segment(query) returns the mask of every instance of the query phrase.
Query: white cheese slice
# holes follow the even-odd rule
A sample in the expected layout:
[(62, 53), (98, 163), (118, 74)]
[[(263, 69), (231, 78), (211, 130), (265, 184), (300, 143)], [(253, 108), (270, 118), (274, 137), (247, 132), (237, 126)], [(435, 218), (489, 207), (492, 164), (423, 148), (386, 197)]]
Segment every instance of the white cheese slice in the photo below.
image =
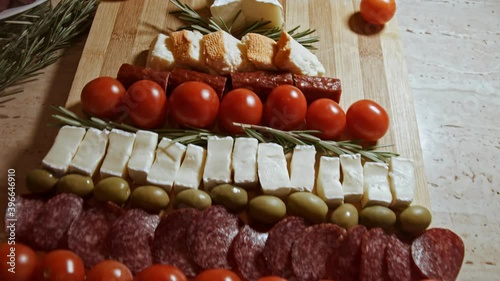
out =
[(168, 192), (171, 192), (177, 173), (180, 168), (180, 166), (186, 150), (186, 146), (178, 142), (174, 142), (170, 139), (166, 138), (162, 138), (157, 148), (155, 160), (146, 179), (148, 183), (162, 187)]
[(257, 160), (258, 140), (254, 138), (249, 138), (241, 137), (235, 139), (232, 157), (232, 162), (234, 173), (234, 183), (239, 186), (248, 187), (253, 187), (258, 184), (257, 165)]
[(345, 202), (351, 203), (355, 203), (360, 202), (361, 198), (363, 194), (363, 167), (361, 163), (361, 155), (359, 154), (349, 155), (351, 154), (344, 154), (339, 156), (343, 174), (342, 188), (343, 188)]
[(109, 135), (109, 143), (106, 155), (100, 169), (100, 174), (101, 178), (112, 177), (125, 177), (127, 173), (126, 167), (131, 155), (134, 143), (135, 138), (135, 134), (116, 129), (112, 129)]
[(291, 190), (289, 177), (287, 167), (287, 163), (282, 146), (274, 143), (260, 143), (258, 149), (258, 154), (257, 158), (258, 166), (258, 174), (263, 193), (280, 197), (284, 197), (288, 195)]
[(317, 181), (316, 182), (316, 192), (319, 197), (325, 201), (330, 208), (333, 208), (343, 203), (344, 199), (344, 195), (340, 181), (340, 162), (338, 157), (321, 156), (319, 165)]
[(366, 162), (364, 166), (364, 193), (362, 197), (361, 203), (363, 208), (366, 207), (376, 205), (389, 206), (392, 201), (392, 196), (389, 183), (388, 174), (388, 165), (384, 163)]
[(57, 175), (61, 175), (67, 172), (70, 163), (78, 149), (79, 146), (86, 132), (84, 128), (69, 126), (63, 126), (59, 131), (54, 143), (49, 151), (42, 161), (42, 165), (56, 173)]
[(389, 177), (390, 184), (393, 200), (391, 206), (397, 208), (403, 208), (409, 206), (413, 200), (416, 186), (415, 169), (414, 164), (412, 160), (400, 157), (392, 157), (389, 163), (390, 168)]
[(155, 150), (157, 146), (158, 142), (158, 134), (148, 131), (144, 131), (140, 130), (136, 132), (136, 136), (131, 156), (127, 165), (127, 170), (129, 175), (136, 184), (145, 184), (148, 182), (146, 180), (151, 167), (155, 158)]
[(312, 192), (314, 187), (315, 179), (315, 160), (316, 150), (314, 146), (310, 145), (298, 145), (294, 147), (290, 168), (290, 178), (291, 186), (294, 190)]
[(173, 44), (171, 38), (168, 36), (160, 33), (151, 43), (150, 48), (146, 62), (146, 66), (158, 70), (172, 70), (175, 66), (175, 61), (174, 56), (172, 51), (173, 49)]
[(242, 11), (245, 16), (247, 24), (251, 24), (262, 19), (265, 21), (271, 21), (266, 27), (277, 27), (282, 28), (284, 23), (284, 17), (283, 8), (279, 1), (275, 0), (242, 0)]
[(203, 177), (204, 189), (209, 190), (218, 184), (231, 183), (232, 167), (231, 162), (234, 139), (231, 137), (221, 137), (212, 136), (208, 137), (207, 146), (207, 156), (206, 163), (204, 168)]
[(90, 128), (85, 135), (74, 157), (69, 165), (69, 171), (83, 174), (92, 177), (101, 164), (107, 149), (109, 130), (99, 130), (94, 128)]
[(184, 159), (176, 175), (174, 185), (174, 189), (176, 193), (184, 189), (198, 189), (200, 185), (203, 174), (203, 169), (205, 164), (206, 156), (206, 150), (202, 147), (192, 144), (188, 144), (184, 158)]
[(234, 20), (237, 14), (242, 8), (242, 0), (215, 0), (210, 7), (210, 11), (212, 15), (214, 21), (222, 27), (222, 23), (221, 18), (227, 26), (233, 23), (232, 28), (233, 31), (238, 31), (245, 27), (246, 20), (245, 19), (245, 15), (242, 13), (237, 17), (235, 22)]

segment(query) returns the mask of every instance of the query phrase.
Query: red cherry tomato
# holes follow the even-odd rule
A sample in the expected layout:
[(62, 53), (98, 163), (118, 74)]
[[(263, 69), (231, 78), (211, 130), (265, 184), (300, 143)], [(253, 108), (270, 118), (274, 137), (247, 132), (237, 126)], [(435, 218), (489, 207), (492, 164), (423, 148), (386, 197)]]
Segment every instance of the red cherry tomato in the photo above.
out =
[(354, 138), (369, 141), (376, 141), (385, 135), (389, 127), (389, 118), (385, 109), (374, 101), (365, 99), (357, 101), (348, 108), (346, 115), (346, 128)]
[(375, 24), (382, 25), (391, 20), (394, 15), (396, 11), (396, 5), (395, 0), (362, 0), (360, 4), (360, 11), (361, 15), (367, 22)]
[(119, 116), (123, 111), (122, 101), (126, 94), (126, 90), (122, 84), (117, 79), (110, 77), (98, 77), (85, 85), (80, 96), (82, 108), (85, 113), (100, 118), (109, 118), (111, 119)]
[(195, 277), (194, 281), (241, 281), (241, 279), (233, 272), (229, 270), (223, 269), (210, 269), (202, 272), (200, 274)]
[(309, 105), (307, 110), (306, 117), (306, 125), (307, 129), (314, 130), (318, 130), (324, 132), (321, 134), (316, 135), (321, 138), (330, 140), (338, 137), (343, 131), (345, 127), (346, 121), (346, 116), (343, 110), (335, 101), (328, 99), (318, 99)]
[(220, 106), (218, 118), (221, 125), (226, 131), (232, 134), (240, 134), (244, 133), (243, 129), (238, 126), (234, 126), (233, 122), (256, 125), (260, 124), (262, 118), (263, 106), (259, 97), (252, 91), (245, 89), (235, 89), (226, 94), (223, 98)]
[(266, 276), (268, 277), (263, 277), (257, 280), (258, 281), (286, 281), (288, 280), (280, 277), (274, 276)]
[(265, 103), (264, 112), (264, 123), (270, 127), (282, 130), (292, 130), (297, 128), (305, 119), (307, 108), (307, 102), (303, 93), (296, 87), (289, 85), (281, 85), (272, 90)]
[(137, 275), (135, 281), (153, 281), (151, 280), (158, 281), (187, 281), (187, 277), (177, 267), (166, 265), (157, 264), (146, 268)]
[(8, 243), (0, 243), (0, 280), (19, 281), (30, 281), (34, 279), (38, 263), (38, 258), (35, 252), (27, 246), (22, 244), (9, 245)]
[(144, 129), (151, 129), (159, 127), (165, 123), (167, 111), (167, 100), (166, 95), (162, 87), (153, 81), (144, 80), (133, 83), (126, 92), (125, 103), (129, 111), (129, 117), (133, 124), (138, 127)]
[(170, 113), (174, 119), (179, 125), (183, 126), (199, 128), (206, 128), (213, 124), (217, 116), (220, 103), (219, 98), (213, 88), (205, 83), (192, 81), (190, 82), (186, 82), (176, 87), (173, 91), (170, 97)]
[(70, 251), (66, 250), (56, 250), (46, 254), (43, 258), (41, 262), (41, 267), (43, 275), (41, 280), (46, 281), (81, 281), (85, 280), (85, 271), (83, 263), (81, 259), (74, 253)]
[(87, 274), (86, 281), (112, 281), (110, 280), (117, 281), (133, 281), (133, 276), (130, 270), (122, 263), (117, 261), (109, 260), (104, 260), (93, 267)]

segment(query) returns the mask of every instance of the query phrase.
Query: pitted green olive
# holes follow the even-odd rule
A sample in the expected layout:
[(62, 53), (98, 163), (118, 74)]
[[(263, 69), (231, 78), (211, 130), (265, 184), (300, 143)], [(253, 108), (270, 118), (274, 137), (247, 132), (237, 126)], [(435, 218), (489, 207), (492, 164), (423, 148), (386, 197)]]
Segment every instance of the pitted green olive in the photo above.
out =
[(26, 185), (28, 190), (33, 193), (46, 193), (51, 191), (56, 185), (59, 179), (51, 173), (45, 170), (41, 169), (34, 169), (27, 174), (26, 179)]
[(330, 222), (334, 224), (336, 224), (343, 228), (348, 229), (349, 229), (357, 225), (359, 221), (359, 217), (357, 208), (353, 205), (348, 203), (345, 203), (336, 208), (332, 213), (330, 217)]
[(284, 202), (279, 198), (275, 196), (267, 195), (262, 195), (254, 198), (250, 200), (249, 207), (249, 215), (254, 219), (259, 222), (266, 224), (274, 224), (283, 218), (286, 214), (286, 206)]
[(312, 193), (306, 192), (297, 192), (290, 195), (287, 202), (287, 208), (288, 212), (292, 215), (301, 216), (313, 223), (320, 223), (325, 222), (327, 213), (328, 211), (328, 207), (324, 201), (320, 198)]
[(124, 204), (128, 199), (130, 195), (130, 190), (128, 182), (125, 179), (117, 177), (109, 177), (100, 181), (96, 186), (94, 190), (94, 197), (99, 201), (105, 202), (110, 201), (119, 205)]
[(210, 197), (206, 192), (196, 189), (187, 189), (182, 191), (175, 195), (174, 202), (174, 209), (187, 208), (194, 208), (202, 210), (212, 205), (212, 201)]
[(73, 193), (79, 196), (84, 197), (90, 194), (94, 189), (94, 184), (92, 178), (83, 175), (77, 174), (69, 174), (60, 178), (56, 185), (57, 190), (58, 192)]
[(248, 202), (248, 196), (247, 192), (243, 189), (239, 187), (234, 186), (230, 184), (222, 184), (213, 188), (210, 192), (210, 196), (214, 204), (218, 204), (223, 206), (229, 210), (233, 212), (238, 212), (244, 209)]
[(422, 206), (415, 205), (407, 208), (400, 213), (398, 218), (401, 229), (407, 233), (416, 234), (423, 232), (430, 225), (432, 220), (432, 216), (429, 210)]
[(360, 213), (360, 220), (362, 224), (369, 228), (374, 228), (378, 227), (383, 228), (390, 228), (395, 224), (396, 220), (396, 216), (394, 212), (390, 209), (384, 206), (376, 205), (377, 206), (372, 206), (364, 208)]
[(152, 186), (141, 186), (134, 189), (131, 194), (130, 199), (131, 206), (135, 208), (140, 208), (146, 211), (154, 213), (158, 213), (167, 207), (170, 201), (170, 199), (166, 191), (160, 187)]

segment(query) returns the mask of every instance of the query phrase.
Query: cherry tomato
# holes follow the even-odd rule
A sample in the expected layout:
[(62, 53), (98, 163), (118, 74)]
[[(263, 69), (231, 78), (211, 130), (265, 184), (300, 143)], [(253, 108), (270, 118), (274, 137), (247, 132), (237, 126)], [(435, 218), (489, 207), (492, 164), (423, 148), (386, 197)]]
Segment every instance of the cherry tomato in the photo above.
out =
[(281, 85), (272, 90), (265, 103), (264, 112), (264, 123), (270, 127), (282, 130), (292, 130), (297, 128), (305, 119), (307, 108), (307, 102), (303, 93), (296, 87), (289, 85)]
[(167, 265), (156, 264), (148, 267), (139, 273), (136, 277), (136, 281), (153, 281), (151, 280), (158, 281), (187, 281), (187, 277), (183, 274), (181, 270), (176, 267)]
[(374, 101), (365, 99), (357, 101), (348, 108), (346, 115), (346, 128), (354, 138), (369, 141), (376, 141), (385, 135), (389, 127), (389, 118), (385, 109)]
[(55, 250), (46, 254), (42, 259), (41, 264), (43, 275), (41, 280), (46, 281), (83, 281), (85, 278), (85, 271), (83, 263), (81, 259), (74, 253), (70, 251), (66, 250)]
[(179, 125), (183, 126), (199, 128), (206, 128), (213, 124), (217, 116), (220, 104), (219, 98), (214, 89), (206, 83), (191, 81), (177, 86), (173, 91), (170, 97), (171, 109), (170, 113), (174, 119)]
[(225, 269), (209, 269), (202, 272), (195, 277), (194, 281), (241, 281), (241, 280), (237, 275), (237, 274), (229, 270)]
[(0, 243), (0, 280), (19, 281), (31, 281), (36, 273), (38, 258), (35, 252), (27, 246), (22, 244), (9, 245), (8, 243)]
[(112, 281), (110, 280), (117, 281), (133, 281), (133, 276), (130, 270), (122, 263), (117, 261), (109, 260), (104, 260), (93, 267), (87, 274), (86, 281)]
[(110, 77), (98, 77), (85, 85), (80, 96), (82, 108), (85, 113), (100, 118), (107, 118), (112, 119), (117, 117), (124, 112), (123, 111), (122, 101), (126, 94), (126, 90), (122, 84), (117, 79)]
[(153, 81), (144, 80), (133, 83), (126, 92), (125, 103), (129, 111), (129, 117), (134, 125), (143, 129), (151, 129), (159, 127), (165, 123), (167, 111), (167, 100), (166, 95), (162, 87)]
[(360, 11), (362, 16), (367, 22), (375, 24), (382, 25), (391, 20), (394, 15), (396, 11), (396, 5), (395, 0), (362, 0), (360, 4)]
[(288, 280), (280, 277), (274, 276), (266, 276), (268, 277), (263, 277), (257, 280), (258, 281), (286, 281)]
[(245, 89), (235, 89), (226, 94), (222, 100), (220, 106), (218, 118), (221, 125), (226, 131), (232, 134), (240, 134), (244, 133), (243, 129), (238, 126), (234, 126), (233, 122), (256, 125), (260, 124), (262, 118), (263, 106), (259, 97), (252, 91)]
[(323, 139), (328, 139), (330, 140), (338, 137), (343, 131), (345, 127), (346, 122), (346, 118), (345, 114), (343, 110), (335, 101), (328, 99), (318, 99), (309, 105), (307, 110), (306, 117), (306, 125), (307, 129), (314, 130), (318, 130), (324, 133), (316, 135)]

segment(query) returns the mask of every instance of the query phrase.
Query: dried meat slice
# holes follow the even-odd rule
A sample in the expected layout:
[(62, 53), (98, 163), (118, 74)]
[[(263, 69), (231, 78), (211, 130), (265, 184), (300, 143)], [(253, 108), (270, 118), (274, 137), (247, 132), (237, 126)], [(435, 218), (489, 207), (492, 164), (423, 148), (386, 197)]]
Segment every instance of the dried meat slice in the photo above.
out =
[(212, 87), (221, 99), (225, 91), (226, 87), (227, 78), (223, 76), (211, 74), (202, 73), (197, 71), (180, 68), (174, 68), (171, 73), (168, 83), (168, 93), (171, 93), (176, 87), (185, 82), (194, 81), (206, 83)]
[(266, 241), (268, 237), (268, 233), (259, 232), (247, 225), (245, 225), (233, 241), (232, 253), (236, 266), (236, 271), (244, 280), (251, 281), (255, 281), (269, 274), (262, 254)]
[(9, 233), (13, 230), (15, 230), (15, 237), (17, 241), (30, 246), (34, 246), (32, 240), (32, 230), (39, 212), (43, 209), (45, 202), (42, 198), (31, 196), (17, 196), (12, 204), (8, 205), (5, 214), (5, 233)]
[(361, 243), (361, 256), (359, 280), (362, 281), (384, 281), (389, 280), (387, 273), (387, 266), (385, 260), (385, 252), (388, 242), (388, 237), (381, 228), (373, 228), (364, 234)]
[(277, 73), (262, 71), (257, 71), (253, 72), (239, 72), (231, 73), (231, 81), (233, 89), (242, 88), (248, 89), (256, 93), (260, 98), (264, 102), (267, 98), (273, 89), (281, 85), (293, 85), (293, 79), (291, 73)]
[(368, 231), (364, 225), (357, 225), (347, 231), (346, 236), (337, 250), (332, 256), (329, 263), (332, 272), (330, 278), (337, 281), (354, 281), (358, 280), (359, 269), (361, 257), (361, 250), (360, 248), (363, 235)]
[(149, 68), (146, 68), (124, 63), (119, 69), (117, 76), (117, 80), (119, 80), (124, 86), (127, 89), (136, 82), (143, 80), (149, 80), (154, 82), (161, 86), (166, 93), (170, 74), (170, 72), (164, 71), (160, 71)]

